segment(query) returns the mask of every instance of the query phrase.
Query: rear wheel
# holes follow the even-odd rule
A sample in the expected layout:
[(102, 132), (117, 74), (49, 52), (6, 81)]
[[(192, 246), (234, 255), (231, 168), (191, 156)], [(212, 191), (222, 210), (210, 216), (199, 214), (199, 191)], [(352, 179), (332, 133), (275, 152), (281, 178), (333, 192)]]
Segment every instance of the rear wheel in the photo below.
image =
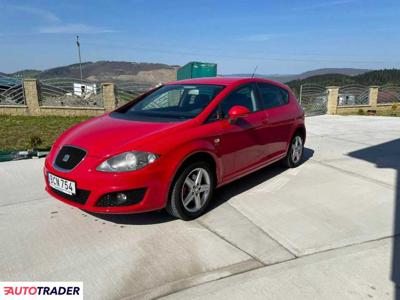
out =
[(188, 220), (196, 218), (204, 213), (212, 197), (215, 186), (215, 181), (212, 170), (206, 162), (197, 162), (189, 165), (178, 175), (174, 183), (169, 201), (166, 208), (167, 212), (176, 217), (181, 219)]
[(302, 137), (301, 135), (297, 133), (292, 139), (286, 156), (283, 161), (286, 166), (290, 168), (293, 168), (298, 166), (301, 162), (303, 155), (304, 146), (304, 142)]

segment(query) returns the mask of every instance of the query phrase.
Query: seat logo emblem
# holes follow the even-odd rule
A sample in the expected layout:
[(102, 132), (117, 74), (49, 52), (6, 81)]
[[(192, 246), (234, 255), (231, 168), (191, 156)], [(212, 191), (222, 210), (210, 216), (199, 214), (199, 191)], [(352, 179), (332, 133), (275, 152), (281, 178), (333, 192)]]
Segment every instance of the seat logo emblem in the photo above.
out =
[(62, 159), (63, 162), (68, 162), (68, 161), (70, 157), (70, 156), (71, 155), (68, 154), (64, 155), (64, 157)]

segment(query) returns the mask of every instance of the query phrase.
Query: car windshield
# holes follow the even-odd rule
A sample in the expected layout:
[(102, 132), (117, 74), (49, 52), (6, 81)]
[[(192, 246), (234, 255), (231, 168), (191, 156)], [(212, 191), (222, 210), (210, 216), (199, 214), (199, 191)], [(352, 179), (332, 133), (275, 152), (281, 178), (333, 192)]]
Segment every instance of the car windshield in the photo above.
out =
[(224, 87), (219, 85), (211, 85), (195, 84), (191, 85), (179, 84), (174, 85), (167, 85), (160, 88), (145, 97), (122, 112), (130, 119), (149, 119), (182, 120), (194, 118), (205, 109), (205, 108)]

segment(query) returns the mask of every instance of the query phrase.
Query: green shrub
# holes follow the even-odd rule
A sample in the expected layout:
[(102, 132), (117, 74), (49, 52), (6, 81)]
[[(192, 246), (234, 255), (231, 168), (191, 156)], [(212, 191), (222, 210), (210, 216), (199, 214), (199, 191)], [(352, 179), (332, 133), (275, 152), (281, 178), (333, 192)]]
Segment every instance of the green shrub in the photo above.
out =
[(36, 148), (43, 143), (42, 139), (38, 136), (36, 135), (32, 135), (30, 138), (30, 145), (32, 149), (35, 149)]
[(365, 115), (365, 114), (364, 110), (360, 108), (357, 113), (359, 114), (357, 115)]

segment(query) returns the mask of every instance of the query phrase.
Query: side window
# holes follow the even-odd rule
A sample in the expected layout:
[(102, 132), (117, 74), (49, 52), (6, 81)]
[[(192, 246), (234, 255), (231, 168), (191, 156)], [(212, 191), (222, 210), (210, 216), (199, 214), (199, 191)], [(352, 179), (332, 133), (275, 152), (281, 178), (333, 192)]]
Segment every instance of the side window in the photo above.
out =
[(215, 108), (213, 112), (210, 114), (205, 123), (210, 123), (221, 119), (222, 118), (221, 115), (221, 111), (220, 106), (217, 106), (217, 108)]
[(273, 85), (264, 83), (260, 83), (256, 84), (258, 85), (264, 109), (268, 109), (284, 105), (288, 103), (289, 99), (289, 95), (287, 91), (283, 89)]
[(288, 104), (289, 102), (289, 94), (287, 90), (281, 89), (280, 90), (282, 94), (284, 104)]
[(259, 106), (258, 101), (254, 87), (251, 83), (250, 85), (244, 85), (233, 91), (224, 99), (222, 100), (220, 104), (222, 112), (222, 115), (225, 119), (228, 115), (229, 110), (234, 106), (238, 105), (243, 106), (247, 108), (252, 112), (254, 112), (260, 109)]

